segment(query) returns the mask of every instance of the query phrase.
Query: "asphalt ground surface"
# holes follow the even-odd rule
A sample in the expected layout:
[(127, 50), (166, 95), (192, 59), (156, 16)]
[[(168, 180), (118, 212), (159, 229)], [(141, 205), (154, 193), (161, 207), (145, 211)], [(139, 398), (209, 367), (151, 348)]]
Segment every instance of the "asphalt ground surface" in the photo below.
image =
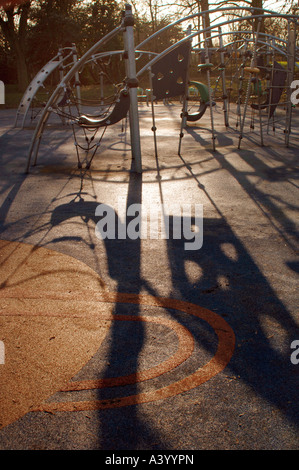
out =
[[(2, 376), (0, 450), (85, 450), (170, 452), (204, 450), (298, 450), (298, 354), (292, 343), (299, 340), (298, 321), (298, 189), (299, 119), (298, 108), (293, 110), (293, 131), (288, 149), (284, 144), (284, 115), (281, 109), (275, 133), (264, 124), (264, 147), (260, 146), (259, 122), (250, 130), (250, 113), (239, 150), (235, 115), (230, 115), (230, 128), (224, 128), (221, 103), (214, 110), (216, 151), (212, 150), (210, 114), (208, 110), (201, 120), (185, 129), (180, 156), (178, 152), (181, 107), (179, 103), (155, 105), (158, 152), (155, 156), (150, 108), (144, 103), (139, 105), (143, 171), (142, 175), (133, 172), (128, 121), (107, 129), (90, 169), (77, 169), (76, 153), (71, 128), (55, 122), (45, 130), (36, 166), (24, 173), (34, 126), (12, 129), (16, 110), (0, 110), (1, 196), (1, 244), (0, 339), (6, 350), (0, 369)], [(140, 203), (144, 214), (168, 214), (169, 228), (168, 239), (159, 224), (151, 235), (100, 240), (95, 231), (101, 219), (98, 206), (104, 203), (115, 212), (116, 228), (127, 226), (138, 232), (133, 213), (125, 219), (127, 210)], [(176, 221), (189, 228), (193, 224), (195, 249), (186, 249), (187, 232), (175, 238)], [(203, 208), (203, 220), (180, 216), (180, 209), (185, 204), (193, 210)]]

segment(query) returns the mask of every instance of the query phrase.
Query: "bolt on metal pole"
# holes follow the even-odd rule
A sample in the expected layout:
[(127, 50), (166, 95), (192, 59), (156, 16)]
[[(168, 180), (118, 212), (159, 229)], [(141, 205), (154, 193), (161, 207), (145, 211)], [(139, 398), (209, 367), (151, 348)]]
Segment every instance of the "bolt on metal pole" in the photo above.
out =
[(125, 28), (124, 35), (124, 39), (126, 58), (126, 64), (127, 82), (129, 87), (130, 101), (130, 108), (129, 112), (130, 120), (130, 133), (131, 139), (132, 159), (134, 159), (136, 172), (141, 174), (142, 170), (141, 152), (140, 139), (139, 119), (138, 110), (138, 100), (137, 91), (138, 81), (136, 75), (135, 50), (134, 39), (134, 32), (133, 28), (134, 24), (134, 18), (132, 12), (132, 8), (130, 4), (126, 4), (124, 14), (123, 23)]

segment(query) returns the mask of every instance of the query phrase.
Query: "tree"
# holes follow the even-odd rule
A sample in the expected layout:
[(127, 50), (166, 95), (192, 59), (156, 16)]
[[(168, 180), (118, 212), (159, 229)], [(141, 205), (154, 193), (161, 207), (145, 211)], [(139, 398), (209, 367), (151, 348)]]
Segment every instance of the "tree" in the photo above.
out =
[[(60, 47), (65, 47), (75, 43), (81, 54), (121, 22), (121, 8), (117, 0), (91, 0), (87, 1), (75, 0), (0, 0), (0, 27), (10, 58), (12, 57), (16, 68), (19, 91), (24, 91), (30, 80), (30, 76), (34, 76), (39, 69), (55, 55)], [(115, 41), (115, 45), (119, 46), (119, 42)]]
[[(164, 2), (162, 6), (158, 0), (143, 0), (143, 3), (147, 4), (150, 12), (153, 23), (156, 15), (156, 5), (159, 4), (160, 11), (167, 9), (171, 8), (173, 12), (172, 15), (178, 17), (182, 16), (182, 15), (186, 16), (194, 14), (198, 14), (200, 15), (194, 19), (195, 26), (199, 31), (204, 25), (206, 29), (210, 27), (210, 16), (209, 11), (210, 9), (209, 0), (183, 0)], [(210, 44), (210, 31), (207, 31), (206, 36), (209, 46)], [(200, 13), (207, 12), (204, 16), (204, 21), (202, 15)], [(200, 36), (199, 41), (200, 43)], [(169, 18), (169, 12), (168, 15)]]
[[(121, 15), (122, 9), (119, 3), (115, 0), (92, 0), (86, 4), (86, 15), (87, 13), (86, 23), (84, 31), (84, 42), (85, 48), (89, 48), (91, 46), (121, 23)], [(108, 46), (110, 50), (111, 46), (116, 49), (120, 46), (119, 38), (115, 38)]]
[(28, 35), (27, 46), (27, 56), (30, 57), (30, 70), (33, 75), (58, 52), (59, 48), (70, 46), (74, 43), (81, 44), (84, 29), (86, 22), (86, 15), (84, 15), (84, 8), (81, 8), (80, 3), (76, 0), (40, 0), (32, 5), (30, 17), (31, 27)]
[(15, 59), (18, 79), (18, 84), (20, 91), (24, 91), (28, 83), (28, 69), (26, 59), (26, 47), (28, 32), (28, 21), (31, 4), (31, 0), (30, 0), (17, 5), (16, 6), (17, 1), (9, 1), (1, 2), (0, 11), (0, 25), (5, 39)]
[[(132, 1), (135, 21), (135, 25), (136, 45), (140, 43), (156, 32), (168, 25), (174, 20), (174, 15), (169, 13), (169, 9), (166, 9), (159, 0), (142, 0), (143, 9), (141, 9), (141, 5), (134, 1)], [(149, 49), (154, 52), (161, 52), (175, 42), (181, 39), (184, 35), (181, 26), (177, 25), (168, 29), (161, 35), (156, 36), (148, 45)]]

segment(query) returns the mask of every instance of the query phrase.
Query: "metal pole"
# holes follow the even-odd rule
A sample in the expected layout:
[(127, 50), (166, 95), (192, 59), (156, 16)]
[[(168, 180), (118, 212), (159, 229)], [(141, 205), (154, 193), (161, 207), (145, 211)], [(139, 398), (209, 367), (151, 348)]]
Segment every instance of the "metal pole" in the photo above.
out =
[(225, 62), (223, 43), (222, 30), (220, 26), (219, 26), (218, 30), (219, 36), (220, 55), (221, 65), (222, 89), (223, 97), (222, 95), (223, 103), (224, 118), (225, 126), (229, 127), (228, 115), (227, 102), (228, 99), (226, 85)]
[(243, 57), (244, 57), (240, 67), (240, 73), (238, 79), (238, 90), (237, 111), (237, 118), (236, 127), (240, 126), (241, 128), (241, 123), (242, 119), (241, 110), (242, 96), (243, 90), (244, 70), (247, 58), (248, 45), (248, 41), (246, 41), (244, 47)]
[(155, 159), (156, 157), (156, 160), (158, 156), (157, 145), (156, 130), (154, 109), (154, 97), (153, 93), (152, 74), (151, 67), (149, 67), (149, 81), (151, 93), (150, 97), (151, 101), (152, 120), (152, 129), (154, 137)]
[(139, 122), (138, 109), (138, 100), (137, 91), (138, 81), (136, 75), (135, 50), (134, 41), (134, 30), (133, 32), (134, 19), (131, 5), (127, 4), (126, 3), (124, 15), (124, 21), (123, 21), (125, 29), (124, 36), (126, 59), (127, 82), (129, 87), (130, 101), (130, 131), (131, 141), (132, 157), (135, 161), (135, 169), (137, 173), (141, 173), (142, 171)]
[[(116, 28), (110, 32), (106, 35), (88, 50), (81, 59), (74, 64), (64, 78), (56, 88), (49, 99), (42, 113), (38, 123), (35, 129), (31, 142), (28, 154), (26, 172), (30, 171), (29, 170), (30, 164), (33, 152), (37, 139), (39, 139), (42, 134), (43, 130), (51, 112), (52, 112), (51, 107), (57, 100), (61, 94), (66, 85), (75, 75), (75, 74), (99, 49), (102, 45), (106, 43), (123, 29), (122, 25)], [(36, 153), (35, 160), (36, 162), (37, 155)]]
[[(61, 63), (59, 67), (59, 71), (60, 83), (63, 80), (64, 76), (63, 58), (62, 49), (59, 49), (58, 56)], [(62, 116), (62, 122), (64, 125), (66, 121), (64, 116)], [(65, 108), (63, 105), (62, 110), (62, 112), (65, 113)]]
[[(269, 133), (270, 119), (270, 115), (272, 98), (273, 88), (272, 86), (274, 74), (274, 73), (275, 52), (274, 47), (272, 49), (271, 58), (272, 62), (271, 71), (271, 76), (267, 81), (267, 87), (269, 91), (269, 102), (268, 113), (267, 130), (267, 134)], [(267, 69), (271, 68), (270, 67), (269, 55), (270, 53), (270, 48), (269, 48), (271, 40), (267, 38)], [(273, 46), (275, 46), (275, 41), (273, 38), (272, 42), (272, 46)], [(273, 131), (274, 129), (274, 114), (273, 116)]]
[[(125, 69), (126, 77), (129, 77), (128, 59), (127, 54), (128, 56), (127, 33), (126, 29), (125, 28), (123, 33), (124, 47), (124, 51), (125, 51), (124, 55)], [(131, 112), (129, 112), (129, 121), (130, 135), (131, 133), (131, 129), (133, 129), (133, 123), (132, 121), (133, 117), (133, 113)], [(135, 159), (133, 152), (133, 147), (131, 146), (132, 161), (133, 160)], [(123, 10), (123, 17), (125, 16), (125, 12)]]
[[(211, 120), (212, 140), (213, 151), (215, 151), (215, 136), (214, 127), (213, 112), (212, 93), (211, 82), (210, 69), (208, 65), (207, 68), (207, 78), (209, 94), (210, 116)], [(202, 19), (203, 20), (204, 32), (205, 55), (205, 63), (208, 64), (210, 63), (209, 54), (209, 50), (207, 37), (206, 24), (206, 19), (205, 14)]]
[[(244, 107), (243, 116), (241, 123), (241, 126), (239, 138), (238, 149), (240, 149), (241, 145), (241, 141), (243, 137), (243, 133), (245, 122), (247, 108), (250, 95), (250, 91), (252, 80), (252, 75), (254, 75), (250, 72), (247, 86), (247, 90), (246, 95)], [(256, 61), (257, 44), (258, 44), (259, 35), (261, 23), (261, 18), (259, 18), (258, 21), (257, 29), (255, 38), (253, 54), (250, 68), (254, 68)]]
[(104, 103), (104, 91), (103, 76), (104, 74), (101, 70), (100, 75), (100, 93), (101, 105), (105, 104)]
[[(190, 50), (188, 58), (187, 71), (185, 89), (185, 93), (183, 97), (182, 115), (179, 142), (178, 155), (180, 155), (181, 151), (181, 147), (182, 139), (184, 135), (183, 130), (186, 127), (187, 123), (188, 102), (189, 96), (189, 71), (191, 59), (191, 39), (190, 42)], [(190, 36), (192, 32), (192, 27), (190, 24), (187, 29), (186, 36)]]
[[(75, 74), (75, 83), (77, 96), (78, 102), (78, 107), (80, 114), (81, 112), (81, 92), (80, 81), (79, 72), (78, 70)], [(73, 44), (73, 62), (75, 65), (78, 61), (78, 59), (77, 52), (75, 44)]]

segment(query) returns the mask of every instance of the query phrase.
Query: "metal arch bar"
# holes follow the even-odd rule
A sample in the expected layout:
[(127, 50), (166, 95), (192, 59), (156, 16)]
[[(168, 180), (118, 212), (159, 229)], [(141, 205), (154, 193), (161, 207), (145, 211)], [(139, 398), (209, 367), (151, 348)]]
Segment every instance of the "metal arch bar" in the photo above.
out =
[[(210, 27), (199, 30), (193, 33), (188, 36), (183, 38), (167, 48), (143, 67), (137, 72), (137, 77), (141, 76), (144, 72), (148, 70), (148, 68), (155, 64), (158, 60), (165, 56), (167, 53), (175, 49), (181, 44), (189, 39), (191, 39), (196, 36), (200, 33), (204, 33), (210, 30), (216, 26)], [(217, 26), (223, 26), (236, 23), (236, 22), (240, 21), (240, 17), (220, 23)], [(257, 19), (261, 17), (261, 15), (251, 15), (246, 17), (242, 17), (242, 21), (251, 19)], [(263, 15), (263, 18), (266, 19), (273, 16), (286, 18), (284, 16), (273, 12), (273, 15)], [(172, 23), (172, 25), (180, 22), (180, 19), (176, 22)], [(191, 15), (191, 18), (196, 16), (198, 15)], [(138, 46), (141, 47), (145, 41)], [(184, 18), (189, 19), (190, 17)], [(163, 30), (166, 28), (162, 28)], [(154, 37), (154, 35), (151, 36)]]
[[(24, 127), (25, 121), (31, 104), (38, 91), (43, 84), (46, 79), (59, 67), (63, 66), (63, 63), (69, 59), (72, 55), (73, 48), (65, 48), (59, 49), (58, 53), (43, 66), (36, 74), (27, 87), (20, 101), (17, 111), (13, 128), (17, 126), (19, 116), (22, 114), (23, 115), (22, 124), (22, 128)], [(69, 50), (70, 52), (63, 58), (62, 51)]]
[[(124, 54), (125, 51), (123, 50), (118, 50), (114, 51), (107, 51), (101, 52), (92, 56), (86, 63), (91, 62), (94, 60), (97, 60), (103, 58), (107, 56), (120, 55)], [(140, 50), (136, 49), (135, 52), (135, 54), (140, 54), (140, 55), (144, 54), (149, 55), (153, 55), (155, 56), (159, 54), (157, 53), (152, 51)]]
[[(261, 8), (243, 7), (227, 7), (223, 8), (219, 8), (212, 10), (208, 10), (209, 14), (217, 13), (221, 13), (227, 11), (260, 11), (261, 13), (265, 13), (267, 14), (262, 16), (265, 18), (274, 16), (279, 18), (292, 19), (297, 18), (298, 20), (298, 15), (294, 15), (280, 14), (276, 12), (269, 10)], [(136, 48), (142, 48), (146, 43), (165, 31), (166, 30), (183, 22), (188, 21), (198, 16), (203, 16), (208, 11), (205, 11), (192, 14), (174, 21), (173, 22), (157, 31), (136, 46)], [(262, 15), (251, 15), (247, 17), (237, 17), (237, 22), (242, 18), (242, 20), (258, 18)], [(202, 32), (202, 30), (198, 30), (194, 35), (198, 35), (199, 32)], [(210, 27), (212, 28), (216, 26), (220, 26), (223, 24), (219, 24)], [(228, 22), (222, 23), (227, 24)]]
[[(259, 40), (259, 44), (266, 45), (264, 46), (269, 46), (271, 50), (273, 49), (277, 52), (283, 55), (287, 56), (287, 51), (285, 51), (279, 47), (272, 44), (269, 44), (261, 40)], [(271, 35), (264, 33), (260, 33), (260, 36), (264, 36), (264, 39), (268, 39), (267, 38), (276, 40), (285, 43), (286, 48), (287, 46), (287, 41), (283, 39), (276, 36)], [(254, 42), (253, 38), (244, 38), (228, 43), (227, 43), (222, 47), (226, 48), (230, 46), (239, 42), (244, 42), (242, 43), (249, 42)], [(234, 31), (233, 33), (234, 35), (243, 34), (252, 34), (252, 31), (247, 30), (241, 31)], [(231, 31), (227, 32), (227, 31), (221, 34), (222, 37), (226, 35), (231, 35), (232, 33)], [(218, 34), (216, 34), (212, 36), (211, 37), (212, 40), (217, 38), (221, 36)], [(203, 41), (201, 41), (193, 46), (194, 49), (200, 45)]]
[(123, 29), (123, 25), (121, 24), (102, 38), (85, 53), (73, 66), (61, 81), (52, 94), (45, 107), (38, 123), (35, 130), (31, 143), (29, 150), (27, 162), (26, 172), (30, 171), (29, 170), (30, 164), (34, 148), (38, 138), (38, 143), (36, 147), (35, 156), (35, 164), (36, 162), (39, 145), (44, 128), (49, 116), (51, 112), (49, 108), (57, 99), (61, 91), (65, 86), (66, 84), (80, 69), (91, 57), (91, 56), (95, 54), (99, 48), (111, 39)]

